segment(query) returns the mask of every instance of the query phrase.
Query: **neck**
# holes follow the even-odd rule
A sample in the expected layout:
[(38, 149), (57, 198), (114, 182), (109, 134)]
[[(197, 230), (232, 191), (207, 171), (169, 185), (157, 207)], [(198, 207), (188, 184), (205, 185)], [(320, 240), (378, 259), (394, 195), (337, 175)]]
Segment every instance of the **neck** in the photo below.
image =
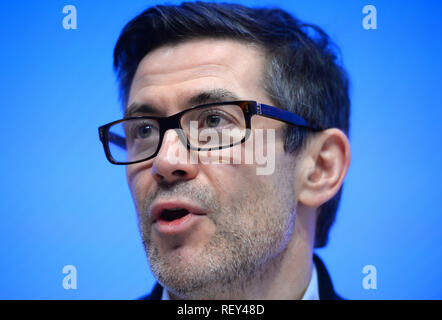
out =
[(311, 279), (313, 267), (312, 256), (312, 246), (308, 232), (305, 232), (304, 226), (301, 226), (302, 221), (299, 218), (295, 224), (295, 229), (285, 251), (280, 254), (277, 258), (270, 262), (268, 267), (257, 281), (253, 281), (249, 287), (244, 291), (242, 299), (258, 299), (269, 300), (276, 299), (287, 300), (302, 299)]

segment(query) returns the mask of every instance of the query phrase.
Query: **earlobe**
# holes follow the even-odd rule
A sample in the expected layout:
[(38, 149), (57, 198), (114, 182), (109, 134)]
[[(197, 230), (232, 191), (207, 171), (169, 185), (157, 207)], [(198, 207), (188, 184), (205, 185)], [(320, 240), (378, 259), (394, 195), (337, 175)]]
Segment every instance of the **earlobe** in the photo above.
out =
[(308, 145), (304, 155), (305, 167), (304, 172), (299, 172), (301, 180), (301, 189), (298, 196), (298, 201), (307, 206), (312, 207), (318, 207), (333, 197), (341, 187), (349, 167), (350, 161), (350, 145), (347, 137), (341, 130), (333, 128), (324, 131), (320, 134), (312, 138), (312, 140)]

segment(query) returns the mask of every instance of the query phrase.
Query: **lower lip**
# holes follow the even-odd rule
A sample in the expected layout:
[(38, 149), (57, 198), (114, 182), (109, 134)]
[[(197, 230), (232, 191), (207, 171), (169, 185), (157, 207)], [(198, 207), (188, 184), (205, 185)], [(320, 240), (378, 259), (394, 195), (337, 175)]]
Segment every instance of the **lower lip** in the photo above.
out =
[(175, 220), (170, 221), (162, 220), (158, 220), (154, 223), (156, 230), (162, 234), (168, 235), (172, 235), (182, 233), (186, 231), (191, 228), (194, 223), (198, 220), (199, 216), (191, 213), (187, 214), (187, 215)]

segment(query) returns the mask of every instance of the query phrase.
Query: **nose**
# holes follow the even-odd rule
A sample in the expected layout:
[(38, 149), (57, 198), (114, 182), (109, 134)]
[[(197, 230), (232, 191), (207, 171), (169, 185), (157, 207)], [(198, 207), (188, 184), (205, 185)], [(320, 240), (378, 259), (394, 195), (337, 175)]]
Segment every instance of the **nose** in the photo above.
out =
[(168, 130), (165, 134), (162, 144), (158, 153), (154, 159), (151, 172), (156, 182), (164, 184), (173, 184), (182, 181), (194, 179), (198, 173), (198, 165), (190, 161), (189, 152), (183, 144), (175, 130)]

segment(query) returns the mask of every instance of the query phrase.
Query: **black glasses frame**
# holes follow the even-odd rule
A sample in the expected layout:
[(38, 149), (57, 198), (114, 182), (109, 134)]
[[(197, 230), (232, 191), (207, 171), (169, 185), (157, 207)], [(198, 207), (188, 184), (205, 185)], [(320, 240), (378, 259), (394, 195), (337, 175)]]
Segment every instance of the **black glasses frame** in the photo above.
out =
[[(113, 164), (120, 165), (125, 165), (137, 163), (149, 160), (155, 157), (158, 153), (161, 147), (164, 136), (167, 130), (172, 129), (182, 129), (177, 133), (181, 141), (188, 149), (200, 151), (205, 151), (216, 150), (233, 147), (233, 146), (244, 143), (250, 135), (251, 123), (252, 116), (257, 115), (281, 121), (291, 125), (297, 126), (315, 131), (319, 131), (323, 130), (320, 126), (309, 122), (299, 115), (279, 108), (253, 101), (224, 101), (196, 106), (182, 111), (168, 117), (144, 116), (130, 117), (108, 123), (98, 128), (100, 141), (102, 142), (107, 159)], [(246, 135), (241, 141), (228, 145), (212, 148), (197, 148), (190, 145), (186, 135), (181, 133), (184, 131), (181, 125), (181, 117), (191, 110), (216, 106), (220, 105), (237, 105), (242, 109), (244, 116), (246, 127)], [(129, 162), (120, 162), (115, 160), (112, 156), (109, 147), (110, 136), (112, 141), (121, 147), (126, 149), (126, 142), (124, 138), (113, 133), (109, 132), (109, 128), (116, 124), (126, 121), (136, 119), (150, 119), (158, 121), (160, 129), (158, 146), (155, 152), (150, 156), (140, 160)]]

